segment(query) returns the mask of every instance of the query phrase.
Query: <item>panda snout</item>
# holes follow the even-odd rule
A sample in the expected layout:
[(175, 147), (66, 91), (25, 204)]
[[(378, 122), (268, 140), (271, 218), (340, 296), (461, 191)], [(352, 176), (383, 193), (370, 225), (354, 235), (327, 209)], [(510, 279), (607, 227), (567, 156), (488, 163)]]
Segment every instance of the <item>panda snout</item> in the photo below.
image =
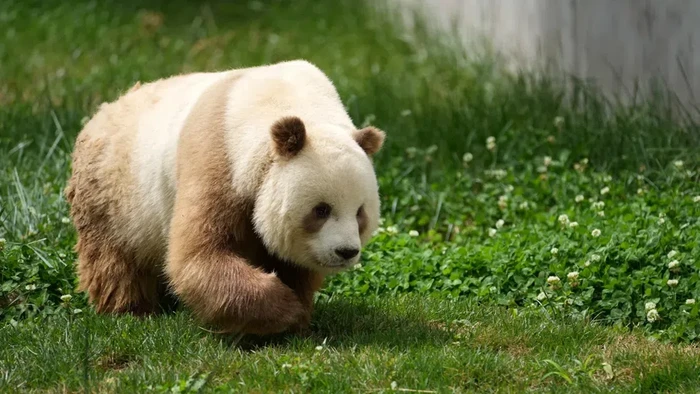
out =
[(359, 253), (359, 249), (355, 248), (350, 248), (344, 247), (346, 248), (336, 248), (335, 250), (335, 254), (340, 257), (346, 260), (349, 260), (355, 257)]

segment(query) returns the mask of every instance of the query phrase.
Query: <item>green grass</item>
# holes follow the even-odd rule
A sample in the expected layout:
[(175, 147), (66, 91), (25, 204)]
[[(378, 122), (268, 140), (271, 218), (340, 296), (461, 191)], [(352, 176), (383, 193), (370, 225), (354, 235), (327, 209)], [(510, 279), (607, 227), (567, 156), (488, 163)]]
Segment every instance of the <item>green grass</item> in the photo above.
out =
[(203, 385), (206, 392), (237, 390), (248, 392), (389, 392), (393, 388), (446, 392), (497, 391), (592, 392), (613, 390), (617, 392), (644, 392), (657, 391), (692, 392), (697, 387), (700, 361), (700, 349), (649, 342), (638, 335), (605, 328), (578, 320), (552, 318), (543, 312), (485, 308), (468, 301), (453, 302), (427, 299), (413, 296), (365, 300), (339, 300), (320, 303), (312, 333), (305, 337), (280, 336), (264, 342), (248, 341), (233, 343), (200, 330), (187, 314), (141, 320), (130, 318), (100, 318), (88, 312), (69, 319), (56, 316), (43, 325), (15, 329), (8, 327), (0, 331), (0, 340), (9, 346), (0, 349), (0, 358), (6, 363), (0, 385), (31, 390), (75, 391), (85, 387), (101, 392), (177, 392), (187, 385)]
[[(604, 100), (590, 87), (577, 82), (568, 97), (554, 78), (505, 72), (494, 57), (466, 55), (448, 40), (438, 40), (421, 25), (410, 35), (386, 16), (353, 1), (187, 2), (148, 0), (117, 5), (100, 2), (6, 1), (0, 4), (0, 193), (0, 341), (0, 380), (6, 387), (77, 390), (84, 382), (111, 391), (203, 383), (209, 388), (221, 385), (249, 391), (306, 391), (389, 390), (393, 380), (399, 389), (538, 390), (690, 391), (700, 383), (698, 368), (699, 304), (688, 301), (700, 299), (700, 171), (700, 132), (688, 109), (673, 107), (673, 98), (659, 96), (624, 108)], [(321, 294), (311, 338), (282, 338), (266, 346), (235, 346), (197, 328), (185, 312), (146, 320), (94, 316), (76, 289), (73, 269), (75, 236), (62, 190), (70, 171), (70, 151), (82, 121), (103, 101), (113, 99), (138, 80), (146, 81), (182, 72), (218, 70), (267, 63), (303, 57), (319, 65), (333, 80), (357, 125), (372, 123), (388, 132), (387, 145), (376, 160), (382, 198), (383, 226), (363, 255), (362, 266), (331, 279)], [(71, 294), (70, 306), (60, 299)], [(89, 328), (88, 349), (83, 328)], [(610, 363), (614, 377), (602, 365)], [(314, 349), (328, 339), (321, 352)]]

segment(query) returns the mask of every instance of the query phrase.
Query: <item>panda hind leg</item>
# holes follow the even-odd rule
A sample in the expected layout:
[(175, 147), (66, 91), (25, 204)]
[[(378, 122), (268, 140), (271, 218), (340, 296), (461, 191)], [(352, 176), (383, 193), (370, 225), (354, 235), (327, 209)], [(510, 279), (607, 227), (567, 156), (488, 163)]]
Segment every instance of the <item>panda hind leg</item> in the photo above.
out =
[(96, 312), (106, 314), (123, 314), (128, 313), (141, 316), (155, 313), (173, 308), (173, 302), (172, 297), (168, 297), (164, 277), (155, 270), (147, 267), (155, 266), (137, 261), (132, 253), (124, 253), (122, 249), (108, 245), (104, 245), (84, 239), (80, 239), (76, 248), (78, 252), (77, 272), (79, 280), (79, 291), (86, 291), (90, 302), (95, 308)]

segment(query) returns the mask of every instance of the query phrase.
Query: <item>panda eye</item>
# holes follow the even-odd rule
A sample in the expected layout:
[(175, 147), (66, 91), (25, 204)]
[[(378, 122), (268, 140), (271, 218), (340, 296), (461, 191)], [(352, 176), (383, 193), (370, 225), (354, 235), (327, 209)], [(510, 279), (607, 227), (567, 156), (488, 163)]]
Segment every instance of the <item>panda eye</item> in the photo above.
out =
[(317, 218), (322, 219), (328, 218), (329, 217), (331, 212), (331, 208), (329, 204), (325, 203), (320, 203), (313, 209), (315, 214)]

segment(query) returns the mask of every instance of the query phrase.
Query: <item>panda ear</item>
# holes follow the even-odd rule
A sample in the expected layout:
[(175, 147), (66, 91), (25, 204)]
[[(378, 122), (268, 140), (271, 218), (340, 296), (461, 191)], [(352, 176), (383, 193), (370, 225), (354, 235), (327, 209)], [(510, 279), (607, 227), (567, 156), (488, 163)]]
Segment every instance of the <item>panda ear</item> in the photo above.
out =
[(280, 119), (273, 124), (271, 128), (271, 133), (274, 145), (274, 149), (277, 155), (286, 158), (292, 158), (302, 150), (305, 144), (306, 138), (306, 133), (305, 126), (301, 119), (295, 116), (288, 116)]
[(367, 126), (367, 127), (357, 130), (353, 133), (353, 137), (360, 146), (370, 157), (374, 155), (382, 148), (385, 138), (385, 132), (373, 126)]

